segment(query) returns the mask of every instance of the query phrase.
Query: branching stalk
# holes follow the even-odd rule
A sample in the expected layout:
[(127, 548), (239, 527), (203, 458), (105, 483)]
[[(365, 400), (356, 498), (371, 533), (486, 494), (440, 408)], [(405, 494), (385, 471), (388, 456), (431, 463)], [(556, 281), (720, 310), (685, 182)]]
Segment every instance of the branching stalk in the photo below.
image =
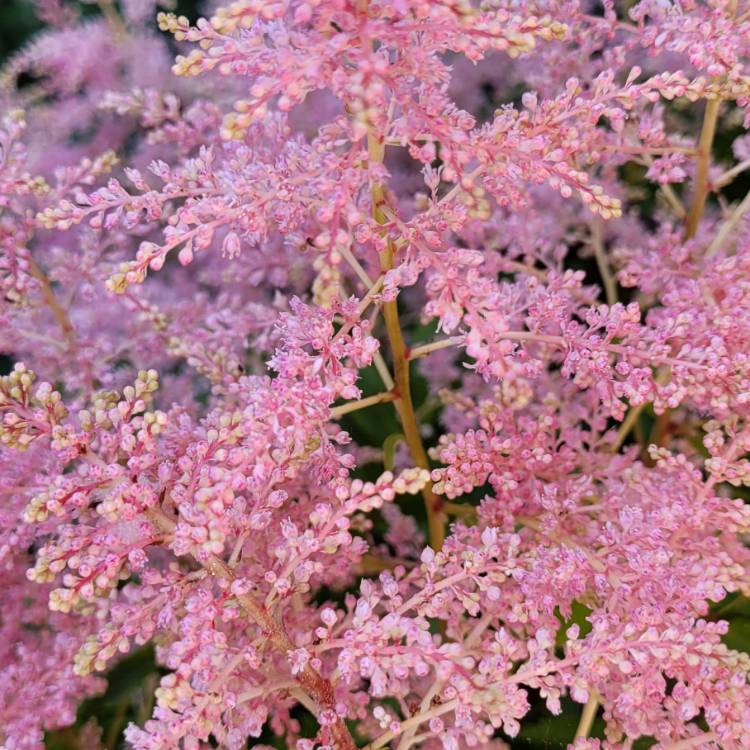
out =
[(409, 351), (408, 356), (409, 360), (414, 360), (427, 355), (435, 351), (460, 345), (465, 340), (462, 335), (453, 337), (442, 339), (419, 346), (414, 348)]
[(39, 282), (43, 298), (45, 302), (50, 309), (55, 319), (62, 331), (67, 343), (71, 348), (75, 347), (75, 331), (67, 312), (57, 298), (52, 288), (49, 280), (47, 276), (41, 268), (31, 257), (29, 260), (29, 269), (32, 276)]
[(645, 406), (645, 403), (635, 407), (631, 407), (618, 430), (616, 438), (610, 449), (614, 453), (618, 453), (626, 438), (637, 422)]
[[(394, 365), (395, 398), (405, 437), (413, 461), (418, 467), (429, 470), (430, 465), (422, 439), (412, 399), (409, 371), (409, 356), (400, 325), (397, 300), (384, 302), (383, 313)], [(430, 545), (435, 549), (441, 549), (445, 536), (445, 515), (441, 508), (441, 501), (432, 490), (432, 485), (429, 481), (422, 491), (427, 514)], [(384, 224), (387, 220), (382, 208), (385, 201), (383, 185), (374, 182), (371, 187), (371, 194), (373, 217), (378, 224)], [(384, 156), (384, 145), (371, 134), (368, 138), (368, 152), (371, 163), (382, 163)], [(385, 250), (381, 255), (381, 270), (386, 273), (393, 268), (394, 245), (389, 239)]]
[(711, 158), (711, 152), (715, 134), (721, 100), (717, 98), (707, 101), (698, 148), (698, 155), (693, 200), (686, 221), (685, 238), (690, 239), (696, 235), (697, 229), (702, 216), (709, 190), (708, 181), (708, 175)]
[(602, 281), (605, 293), (607, 304), (611, 306), (618, 301), (617, 285), (609, 263), (604, 244), (601, 222), (597, 220), (594, 220), (591, 227), (591, 242), (600, 276)]
[(750, 208), (750, 191), (740, 203), (739, 203), (727, 220), (722, 226), (714, 239), (709, 246), (706, 252), (706, 257), (711, 257), (721, 248), (742, 218)]
[(378, 404), (393, 401), (395, 397), (392, 392), (383, 392), (357, 400), (349, 402), (339, 406), (331, 408), (331, 413), (334, 418), (362, 409)]
[(583, 709), (575, 735), (575, 739), (586, 738), (590, 734), (599, 706), (599, 697), (598, 693), (595, 689), (591, 688), (589, 698)]

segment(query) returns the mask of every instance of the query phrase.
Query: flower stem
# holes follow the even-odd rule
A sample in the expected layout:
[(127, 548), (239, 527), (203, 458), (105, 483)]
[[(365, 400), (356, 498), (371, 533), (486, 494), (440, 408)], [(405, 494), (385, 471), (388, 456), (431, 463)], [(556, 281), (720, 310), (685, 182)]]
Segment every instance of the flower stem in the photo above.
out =
[(592, 688), (590, 692), (590, 696), (583, 709), (575, 735), (575, 739), (584, 738), (588, 737), (594, 722), (599, 706), (599, 696), (596, 690)]
[(644, 409), (646, 404), (644, 403), (635, 407), (631, 407), (619, 428), (614, 443), (610, 446), (611, 453), (617, 453), (622, 446), (627, 436), (635, 425)]
[(67, 312), (57, 298), (53, 290), (50, 282), (47, 276), (42, 269), (33, 259), (29, 259), (29, 269), (31, 274), (39, 283), (43, 299), (49, 308), (62, 331), (65, 338), (68, 344), (71, 348), (75, 348), (75, 333), (74, 328)]
[[(405, 439), (413, 461), (419, 467), (429, 471), (430, 466), (421, 436), (412, 398), (409, 371), (409, 356), (400, 325), (397, 300), (384, 302), (383, 313), (394, 365), (395, 393), (395, 401), (402, 424)], [(441, 549), (445, 536), (445, 516), (441, 508), (442, 503), (432, 490), (432, 485), (429, 481), (422, 490), (427, 515), (430, 546), (437, 550)], [(373, 181), (371, 188), (372, 210), (373, 217), (377, 223), (383, 224), (388, 220), (382, 209), (385, 199), (383, 185)], [(382, 163), (384, 156), (384, 143), (371, 134), (368, 138), (368, 153), (371, 164)], [(381, 256), (381, 270), (386, 273), (393, 268), (394, 245), (389, 239)]]
[(427, 355), (435, 351), (450, 347), (459, 346), (464, 340), (465, 336), (456, 336), (439, 340), (413, 348), (409, 353), (409, 359), (414, 360)]
[(690, 239), (694, 237), (702, 216), (708, 194), (708, 174), (711, 157), (711, 151), (715, 134), (721, 100), (717, 98), (707, 100), (698, 148), (698, 155), (693, 200), (686, 221), (685, 238)]
[(611, 306), (615, 304), (618, 300), (617, 284), (611, 269), (604, 245), (603, 235), (601, 222), (597, 219), (592, 222), (590, 242), (593, 249), (597, 265), (601, 278), (605, 293), (607, 304)]
[(331, 413), (334, 418), (339, 417), (351, 412), (366, 408), (370, 406), (394, 400), (394, 396), (392, 392), (383, 392), (357, 400), (348, 402), (339, 406), (331, 408)]
[(746, 213), (750, 208), (750, 191), (738, 205), (723, 225), (709, 246), (706, 252), (706, 257), (711, 257), (718, 252)]

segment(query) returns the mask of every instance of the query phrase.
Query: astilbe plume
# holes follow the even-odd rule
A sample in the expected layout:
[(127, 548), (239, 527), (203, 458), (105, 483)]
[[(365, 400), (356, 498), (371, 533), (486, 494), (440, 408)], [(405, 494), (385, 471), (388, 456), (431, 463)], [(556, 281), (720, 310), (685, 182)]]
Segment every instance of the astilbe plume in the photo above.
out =
[(631, 748), (640, 737), (659, 750), (750, 748), (750, 656), (737, 645), (731, 613), (750, 597), (750, 461), (750, 244), (742, 185), (750, 154), (741, 126), (750, 120), (750, 5), (744, 1), (483, 0), (243, 0), (211, 4), (196, 23), (144, 1), (100, 2), (100, 16), (73, 3), (38, 0), (37, 15), (49, 25), (0, 71), (0, 349), (12, 365), (0, 381), (0, 631), (0, 748), (44, 748), (46, 733), (69, 725), (78, 747), (99, 747), (99, 726), (75, 718), (80, 702), (107, 689), (102, 675), (151, 643), (155, 651), (152, 693), (122, 735), (134, 750), (228, 748), (271, 742), (303, 750), (503, 748), (526, 729), (540, 709), (563, 716), (581, 703), (577, 729), (557, 741), (577, 750)]

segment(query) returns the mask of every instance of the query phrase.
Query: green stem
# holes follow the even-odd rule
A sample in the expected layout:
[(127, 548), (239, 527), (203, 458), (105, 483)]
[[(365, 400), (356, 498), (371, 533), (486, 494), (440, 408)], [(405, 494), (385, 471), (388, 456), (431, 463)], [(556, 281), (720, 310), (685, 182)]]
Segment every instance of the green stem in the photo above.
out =
[[(412, 398), (409, 370), (409, 354), (403, 337), (396, 299), (383, 303), (383, 314), (394, 365), (396, 405), (402, 424), (405, 439), (413, 461), (419, 467), (429, 471), (430, 465), (421, 436)], [(432, 485), (429, 481), (422, 491), (427, 515), (430, 546), (437, 550), (441, 548), (445, 538), (445, 516), (441, 508), (442, 503), (432, 490)], [(380, 224), (386, 223), (387, 218), (383, 211), (385, 200), (384, 187), (378, 183), (373, 183), (371, 187), (372, 211), (374, 220)], [(385, 146), (383, 142), (370, 135), (368, 139), (368, 153), (371, 164), (383, 162)], [(393, 268), (394, 252), (393, 243), (388, 239), (385, 250), (381, 253), (381, 270), (386, 273)]]

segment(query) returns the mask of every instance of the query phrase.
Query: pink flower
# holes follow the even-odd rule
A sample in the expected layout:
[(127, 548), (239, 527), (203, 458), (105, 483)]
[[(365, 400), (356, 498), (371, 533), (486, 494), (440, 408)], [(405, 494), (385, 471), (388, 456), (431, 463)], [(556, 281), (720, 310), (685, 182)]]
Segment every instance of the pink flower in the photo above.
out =
[[(142, 685), (149, 714), (119, 737), (135, 750), (245, 748), (250, 737), (301, 750), (503, 749), (547, 711), (579, 728), (556, 740), (575, 750), (609, 750), (651, 737), (659, 749), (750, 747), (750, 655), (730, 647), (750, 589), (750, 511), (741, 489), (750, 485), (750, 248), (747, 229), (747, 136), (737, 134), (750, 102), (750, 16), (742, 3), (645, 0), (638, 2), (399, 0), (237, 0), (196, 21), (155, 10), (152, 0), (101, 3), (103, 14), (79, 18), (75, 4), (34, 0), (45, 30), (3, 65), (0, 131), (0, 353), (12, 363), (0, 377), (0, 744), (10, 750), (41, 750), (47, 732), (66, 726), (80, 747), (100, 745), (98, 726), (75, 723), (81, 702), (107, 687), (99, 673), (151, 643), (159, 669)], [(588, 737), (604, 721), (605, 740)]]

